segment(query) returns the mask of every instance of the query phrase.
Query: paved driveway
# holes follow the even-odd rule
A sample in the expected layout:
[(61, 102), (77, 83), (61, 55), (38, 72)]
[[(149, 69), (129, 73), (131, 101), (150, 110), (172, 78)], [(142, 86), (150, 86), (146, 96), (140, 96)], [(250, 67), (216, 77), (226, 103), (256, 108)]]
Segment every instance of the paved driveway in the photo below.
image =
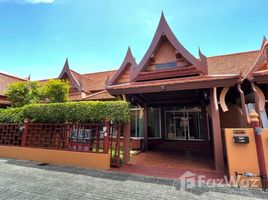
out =
[(123, 174), (116, 172), (112, 172), (93, 170), (82, 169), (73, 167), (50, 165), (41, 166), (34, 162), (9, 159), (0, 159), (0, 199), (75, 199), (122, 199), (126, 200), (131, 199), (164, 199), (168, 200), (177, 199), (229, 199), (268, 199), (268, 193), (264, 193), (254, 190), (239, 189), (231, 187), (197, 187), (190, 190), (180, 190), (181, 186), (180, 181), (172, 179), (162, 179), (137, 175)]

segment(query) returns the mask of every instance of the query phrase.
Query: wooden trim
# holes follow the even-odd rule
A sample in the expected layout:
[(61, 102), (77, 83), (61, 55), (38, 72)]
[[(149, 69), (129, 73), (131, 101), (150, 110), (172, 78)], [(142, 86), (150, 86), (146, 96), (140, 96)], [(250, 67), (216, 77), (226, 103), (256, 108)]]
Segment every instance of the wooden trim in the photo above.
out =
[(178, 67), (171, 70), (172, 69), (166, 70), (158, 70), (147, 72), (140, 72), (137, 76), (135, 80), (138, 81), (154, 80), (158, 79), (175, 77), (182, 76), (198, 75), (203, 72), (196, 69), (196, 67), (190, 66), (192, 67), (188, 67), (178, 68)]
[(241, 84), (238, 84), (237, 87), (240, 94), (241, 102), (242, 111), (244, 116), (243, 118), (244, 124), (247, 128), (247, 125), (249, 122), (247, 115), (246, 108), (245, 98), (243, 90), (241, 88)]
[(113, 95), (122, 94), (122, 93), (126, 94), (145, 93), (157, 92), (172, 91), (188, 90), (195, 89), (203, 89), (208, 88), (229, 86), (233, 86), (237, 83), (238, 77), (234, 77), (229, 79), (228, 78), (220, 80), (210, 80), (191, 82), (183, 82), (178, 83), (168, 84), (163, 83), (163, 86), (165, 86), (164, 91), (161, 86), (162, 86), (159, 81), (159, 85), (155, 86), (153, 86), (147, 85), (150, 83), (145, 83), (146, 85), (145, 86), (141, 84), (139, 87), (131, 87), (131, 85), (130, 84), (128, 88), (107, 88), (108, 91)]

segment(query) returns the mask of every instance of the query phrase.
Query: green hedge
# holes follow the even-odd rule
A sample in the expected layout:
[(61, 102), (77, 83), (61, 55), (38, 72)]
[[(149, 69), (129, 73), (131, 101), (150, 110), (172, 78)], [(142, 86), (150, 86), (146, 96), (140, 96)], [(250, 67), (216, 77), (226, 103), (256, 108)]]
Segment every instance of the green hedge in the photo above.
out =
[(0, 123), (20, 123), (24, 121), (24, 108), (20, 107), (21, 108), (12, 108), (4, 109), (0, 109)]
[(16, 108), (0, 109), (0, 122), (23, 122), (23, 119), (26, 118), (33, 122), (44, 122), (53, 123), (72, 122), (76, 123), (77, 122), (83, 123), (92, 122), (102, 122), (106, 119), (111, 120), (115, 122), (125, 122), (129, 121), (130, 111), (128, 102), (118, 101), (108, 101), (104, 102), (98, 101), (93, 101), (91, 102), (73, 102), (61, 103), (39, 104), (34, 104), (28, 105), (20, 108)]

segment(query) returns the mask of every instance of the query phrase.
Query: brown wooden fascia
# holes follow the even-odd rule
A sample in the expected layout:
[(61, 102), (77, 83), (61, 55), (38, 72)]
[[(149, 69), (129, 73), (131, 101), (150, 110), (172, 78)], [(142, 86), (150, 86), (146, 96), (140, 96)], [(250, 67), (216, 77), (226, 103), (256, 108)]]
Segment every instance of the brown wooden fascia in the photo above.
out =
[[(218, 79), (212, 80), (205, 80), (194, 82), (190, 82), (192, 83), (187, 82), (175, 84), (163, 84), (164, 88), (165, 87), (164, 91), (178, 91), (182, 90), (201, 89), (219, 87), (228, 87), (234, 86), (239, 78), (239, 76), (235, 76), (233, 77), (224, 79), (216, 80)], [(142, 86), (142, 85), (139, 87), (119, 88), (107, 88), (110, 94), (114, 95), (121, 94), (129, 94), (142, 93), (163, 92), (163, 88), (159, 85), (155, 86)]]
[(163, 78), (169, 78), (181, 76), (185, 76), (198, 75), (203, 72), (199, 71), (197, 71), (196, 67), (192, 66), (188, 66), (190, 67), (178, 68), (180, 69), (176, 68), (168, 70), (160, 70), (149, 72), (140, 72), (136, 78), (136, 81), (140, 81), (153, 80)]

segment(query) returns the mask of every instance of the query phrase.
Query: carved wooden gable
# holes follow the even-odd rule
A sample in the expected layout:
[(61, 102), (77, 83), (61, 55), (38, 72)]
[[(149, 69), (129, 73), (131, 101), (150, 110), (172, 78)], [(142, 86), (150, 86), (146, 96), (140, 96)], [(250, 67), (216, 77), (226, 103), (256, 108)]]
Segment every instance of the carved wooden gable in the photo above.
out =
[(144, 71), (148, 71), (161, 70), (170, 69), (178, 67), (178, 68), (191, 66), (191, 63), (186, 60), (181, 54), (177, 52), (175, 48), (171, 45), (169, 41), (166, 41), (162, 42), (155, 53), (151, 57), (147, 67), (146, 67)]

